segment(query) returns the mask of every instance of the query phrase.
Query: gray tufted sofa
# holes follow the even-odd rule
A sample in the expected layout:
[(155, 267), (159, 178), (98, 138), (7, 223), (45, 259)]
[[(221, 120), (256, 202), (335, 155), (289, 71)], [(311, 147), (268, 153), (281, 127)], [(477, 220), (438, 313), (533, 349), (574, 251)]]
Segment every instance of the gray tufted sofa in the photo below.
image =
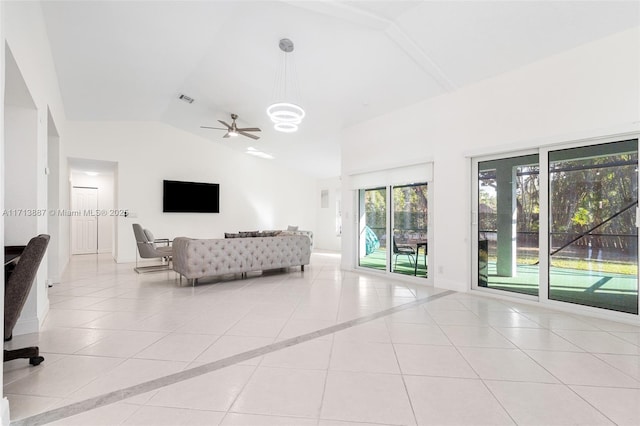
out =
[(304, 265), (310, 264), (311, 240), (307, 235), (285, 235), (283, 236), (217, 239), (195, 239), (183, 237), (173, 239), (173, 270), (194, 283), (199, 278), (208, 277), (226, 274), (232, 274), (299, 266), (304, 270)]

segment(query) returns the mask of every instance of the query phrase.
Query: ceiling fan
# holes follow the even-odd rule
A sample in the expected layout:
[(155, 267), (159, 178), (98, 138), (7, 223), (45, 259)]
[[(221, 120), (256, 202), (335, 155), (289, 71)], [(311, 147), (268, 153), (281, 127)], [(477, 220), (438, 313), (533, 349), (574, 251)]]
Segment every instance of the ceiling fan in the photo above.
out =
[(223, 128), (205, 126), (201, 126), (201, 128), (212, 129), (226, 130), (228, 132), (222, 137), (225, 138), (234, 137), (238, 135), (242, 135), (254, 139), (259, 139), (259, 136), (254, 135), (246, 132), (258, 132), (262, 130), (256, 127), (248, 128), (238, 128), (236, 124), (237, 114), (231, 113), (232, 123), (230, 124), (222, 120), (217, 120), (222, 124), (227, 127)]

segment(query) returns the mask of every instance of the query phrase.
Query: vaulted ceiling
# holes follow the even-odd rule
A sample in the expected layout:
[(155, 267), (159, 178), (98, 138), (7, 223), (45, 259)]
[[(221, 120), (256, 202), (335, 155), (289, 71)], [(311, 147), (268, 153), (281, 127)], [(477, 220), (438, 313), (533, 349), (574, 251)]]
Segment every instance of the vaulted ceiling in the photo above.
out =
[[(462, 87), (640, 24), (640, 3), (629, 1), (233, 1), (45, 1), (43, 10), (67, 117), (72, 120), (161, 121), (243, 152), (250, 146), (272, 155), (282, 164), (320, 177), (337, 176), (340, 168), (339, 129)], [(296, 134), (285, 134), (274, 131), (264, 109), (274, 100), (274, 81), (282, 57), (277, 42), (285, 36), (295, 42), (293, 55), (300, 92), (300, 101), (308, 114)], [(238, 113), (238, 126), (263, 128), (259, 142), (242, 137), (223, 139), (224, 131), (200, 129), (201, 125), (218, 126), (217, 119), (230, 121), (230, 113)], [(177, 99), (183, 93), (195, 99), (191, 105)]]

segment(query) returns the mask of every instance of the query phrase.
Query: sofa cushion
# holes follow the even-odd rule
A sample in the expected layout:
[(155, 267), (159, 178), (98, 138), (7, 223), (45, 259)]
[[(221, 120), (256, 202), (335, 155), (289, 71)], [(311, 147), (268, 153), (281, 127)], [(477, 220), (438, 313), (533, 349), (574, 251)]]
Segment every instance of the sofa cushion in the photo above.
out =
[(239, 234), (235, 233), (226, 233), (224, 234), (225, 238), (239, 238), (240, 236)]
[(258, 237), (260, 233), (258, 232), (260, 231), (241, 231), (240, 230), (239, 235), (241, 238), (254, 237)]

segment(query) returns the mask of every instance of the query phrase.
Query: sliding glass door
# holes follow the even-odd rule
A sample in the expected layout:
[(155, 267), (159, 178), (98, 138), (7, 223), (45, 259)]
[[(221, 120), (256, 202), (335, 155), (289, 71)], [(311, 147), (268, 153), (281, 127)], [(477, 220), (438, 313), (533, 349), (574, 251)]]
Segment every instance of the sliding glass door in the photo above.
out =
[(359, 207), (359, 243), (358, 252), (359, 266), (386, 271), (388, 262), (387, 257), (387, 190), (384, 186), (380, 188), (366, 189), (361, 189), (358, 191)]
[(539, 173), (538, 154), (498, 159), (478, 163), (478, 193), (477, 197), (478, 227), (477, 236), (478, 252), (478, 286), (538, 296), (539, 270), (539, 244), (538, 240), (539, 222)]
[(565, 303), (637, 315), (639, 310), (638, 273), (638, 138), (627, 140), (601, 139), (598, 144), (584, 145), (573, 144), (550, 148), (540, 148), (539, 154), (497, 157), (473, 160), (476, 191), (474, 195), (474, 244), (472, 258), (474, 269), (473, 288), (515, 293), (546, 303)]
[(393, 225), (392, 258), (391, 271), (399, 274), (427, 277), (428, 251), (428, 188), (426, 183), (391, 186), (393, 195), (392, 203), (393, 217)]
[(424, 277), (428, 277), (428, 228), (429, 216), (428, 212), (429, 198), (427, 183), (409, 184), (358, 190), (359, 222), (358, 266), (406, 275)]
[(637, 140), (549, 151), (549, 299), (636, 314), (638, 313), (638, 239), (636, 221), (636, 208), (638, 204), (638, 151)]

